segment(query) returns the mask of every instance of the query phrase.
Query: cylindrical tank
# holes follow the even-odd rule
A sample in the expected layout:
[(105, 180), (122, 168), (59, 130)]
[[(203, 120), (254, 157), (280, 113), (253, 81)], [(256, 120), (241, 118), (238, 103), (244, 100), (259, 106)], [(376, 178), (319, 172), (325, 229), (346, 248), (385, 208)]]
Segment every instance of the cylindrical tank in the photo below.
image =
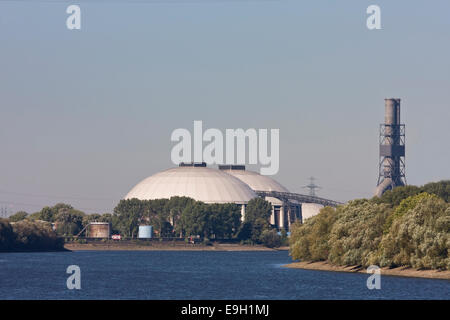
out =
[(110, 236), (110, 224), (107, 222), (92, 222), (89, 224), (88, 231), (88, 237), (91, 238), (109, 238)]
[(152, 226), (139, 226), (138, 237), (140, 239), (148, 239), (152, 238), (153, 228)]

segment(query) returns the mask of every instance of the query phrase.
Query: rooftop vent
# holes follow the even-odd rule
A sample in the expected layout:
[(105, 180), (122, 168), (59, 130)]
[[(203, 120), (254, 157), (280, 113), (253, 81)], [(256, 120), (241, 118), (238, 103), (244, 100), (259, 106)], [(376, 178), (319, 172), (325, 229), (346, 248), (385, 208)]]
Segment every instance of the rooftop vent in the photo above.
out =
[(219, 170), (245, 170), (245, 165), (219, 165)]
[(195, 162), (187, 163), (181, 162), (179, 165), (179, 167), (207, 167), (207, 164), (204, 162), (199, 163)]

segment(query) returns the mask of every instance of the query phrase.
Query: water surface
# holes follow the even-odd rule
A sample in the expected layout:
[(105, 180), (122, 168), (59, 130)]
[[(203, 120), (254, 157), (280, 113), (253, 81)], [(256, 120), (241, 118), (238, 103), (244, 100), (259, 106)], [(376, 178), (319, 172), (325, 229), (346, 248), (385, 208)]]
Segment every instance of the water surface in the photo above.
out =
[[(286, 251), (270, 252), (231, 252), (147, 251), (80, 251), (76, 252), (41, 253), (0, 253), (0, 299), (450, 299), (450, 281), (444, 280), (381, 276), (381, 290), (369, 290), (365, 284), (369, 275), (348, 273), (292, 269), (281, 266), (293, 262)], [(66, 272), (68, 265), (78, 265), (81, 269), (81, 290), (67, 290), (66, 281), (69, 276)]]

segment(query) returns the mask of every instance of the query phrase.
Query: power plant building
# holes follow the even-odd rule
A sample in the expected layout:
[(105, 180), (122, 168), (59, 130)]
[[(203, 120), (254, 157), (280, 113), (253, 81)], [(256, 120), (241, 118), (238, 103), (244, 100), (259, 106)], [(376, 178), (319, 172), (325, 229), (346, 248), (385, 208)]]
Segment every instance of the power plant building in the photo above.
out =
[[(284, 195), (281, 197), (261, 196), (272, 204), (272, 213), (270, 219), (270, 223), (280, 229), (289, 230), (292, 223), (302, 219), (302, 203), (294, 198), (290, 200), (289, 195), (293, 195), (286, 188), (272, 178), (251, 171), (245, 170), (245, 166), (225, 165), (219, 166), (219, 170), (206, 167), (206, 163), (182, 163), (177, 167), (159, 172), (141, 181), (126, 195), (125, 199), (136, 198), (142, 200), (169, 199), (175, 196), (183, 196), (207, 203), (234, 203), (241, 206), (242, 218), (245, 218), (245, 207), (251, 199), (259, 197), (261, 193)], [(316, 207), (315, 214), (317, 214), (321, 207)]]

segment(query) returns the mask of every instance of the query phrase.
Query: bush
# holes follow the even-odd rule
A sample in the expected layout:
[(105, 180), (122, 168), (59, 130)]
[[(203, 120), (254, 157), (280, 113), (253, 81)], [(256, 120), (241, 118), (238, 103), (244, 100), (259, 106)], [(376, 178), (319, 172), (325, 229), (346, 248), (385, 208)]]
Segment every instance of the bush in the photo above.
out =
[[(439, 195), (424, 193), (415, 194), (417, 189), (412, 188), (395, 191), (383, 199), (355, 200), (339, 207), (335, 210), (331, 208), (323, 208), (318, 215), (309, 219), (303, 224), (297, 223), (293, 225), (290, 241), (290, 253), (294, 259), (317, 261), (327, 260), (331, 263), (337, 265), (356, 265), (367, 266), (372, 264), (391, 267), (403, 266), (424, 269), (450, 269), (450, 204), (445, 201), (447, 186), (444, 182), (425, 185)], [(415, 195), (404, 198), (396, 206), (391, 205), (410, 192)]]
[(13, 216), (12, 214), (8, 219), (12, 222), (17, 222), (25, 219), (28, 215), (29, 214), (23, 211), (18, 211), (20, 212), (16, 212)]
[(19, 250), (29, 251), (38, 250), (59, 250), (63, 249), (64, 243), (64, 239), (57, 237), (56, 233), (52, 230), (50, 224), (46, 223), (23, 220), (23, 221), (18, 222), (13, 225), (13, 230), (16, 236), (14, 249)]
[(289, 242), (290, 244), (290, 253), (294, 259), (317, 261), (322, 261), (327, 260), (330, 248), (328, 242), (331, 229), (337, 218), (337, 214), (334, 208), (326, 207), (320, 210), (319, 214), (306, 220), (304, 224), (297, 222), (294, 223), (291, 228), (291, 234)]
[(271, 229), (273, 230), (264, 230), (261, 235), (260, 242), (267, 247), (271, 248), (280, 247), (282, 242), (281, 237), (276, 231), (276, 230)]
[(368, 266), (378, 248), (380, 242), (383, 234), (383, 228), (387, 216), (390, 211), (390, 207), (386, 204), (378, 204), (368, 200), (354, 200), (345, 205), (338, 208), (337, 211), (338, 216), (330, 232), (329, 242), (330, 250), (328, 260), (332, 263), (338, 265), (357, 265)]
[(408, 266), (416, 268), (429, 269), (450, 269), (450, 260), (449, 256), (450, 240), (450, 205), (440, 198), (426, 193), (422, 193), (413, 197), (403, 200), (392, 215), (392, 222), (390, 228), (381, 241), (377, 259), (380, 265), (393, 267), (398, 266)]

